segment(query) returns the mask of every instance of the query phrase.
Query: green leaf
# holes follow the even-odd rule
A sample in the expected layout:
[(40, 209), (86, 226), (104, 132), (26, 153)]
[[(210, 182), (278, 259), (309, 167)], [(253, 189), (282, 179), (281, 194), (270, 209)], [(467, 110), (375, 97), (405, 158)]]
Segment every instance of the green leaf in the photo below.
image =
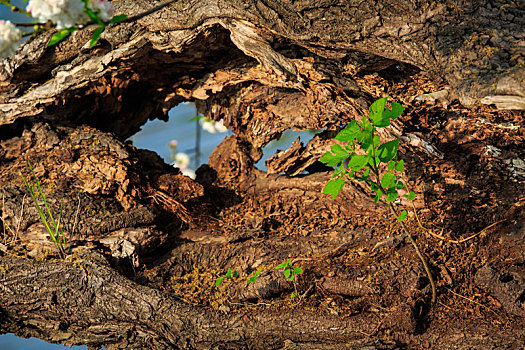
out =
[(380, 145), (378, 148), (378, 156), (381, 161), (386, 163), (390, 161), (397, 155), (397, 151), (399, 143), (399, 139), (397, 139), (385, 143)]
[(362, 149), (367, 150), (373, 143), (373, 138), (375, 130), (375, 128), (366, 120), (362, 123), (363, 131), (362, 129), (356, 138), (358, 143), (362, 148)]
[(361, 130), (357, 122), (358, 121), (353, 120), (355, 121), (350, 122), (345, 128), (341, 130), (335, 138), (335, 140), (342, 141), (353, 141), (357, 136)]
[(389, 124), (389, 119), (387, 119), (388, 123), (384, 126), (385, 122), (383, 118), (383, 114), (387, 98), (385, 98), (387, 97), (376, 100), (369, 108), (369, 117), (372, 122), (374, 126), (382, 127), (390, 125)]
[(233, 272), (233, 276), (235, 279), (238, 275), (238, 273), (235, 269)]
[(223, 281), (226, 277), (224, 276), (221, 277), (216, 280), (216, 287), (218, 287)]
[(201, 119), (205, 119), (207, 118), (203, 115), (198, 115), (194, 117), (189, 120), (190, 122), (195, 121), (197, 121)]
[(293, 299), (294, 299), (296, 295), (295, 292), (292, 292), (290, 296), (292, 300)]
[(395, 190), (391, 191), (388, 191), (387, 196), (387, 202), (391, 203), (395, 201), (396, 200), (398, 196), (398, 192)]
[(50, 40), (47, 46), (51, 46), (56, 44), (64, 39), (68, 36), (73, 32), (79, 29), (76, 27), (72, 27), (70, 28), (69, 28), (61, 30), (53, 35)]
[(95, 12), (88, 7), (84, 7), (85, 11), (89, 17), (93, 22), (102, 26), (104, 26), (104, 24), (103, 22), (98, 16)]
[(91, 41), (90, 42), (90, 47), (93, 47), (98, 41), (105, 28), (104, 26), (103, 26), (96, 28), (92, 35)]
[(284, 271), (284, 275), (286, 278), (290, 278), (291, 272), (291, 270), (289, 269), (285, 269)]
[(373, 183), (370, 185), (370, 189), (373, 191), (376, 191), (380, 188), (376, 185), (378, 184)]
[(379, 127), (385, 127), (390, 125), (391, 119), (396, 119), (401, 115), (404, 110), (403, 106), (396, 102), (391, 102), (391, 109), (385, 108), (387, 98), (383, 98), (374, 102), (370, 107), (370, 112), (369, 116), (371, 121), (374, 126)]
[(393, 170), (395, 166), (395, 162), (394, 161), (390, 161), (388, 164), (388, 170), (391, 171)]
[(232, 271), (231, 268), (228, 268), (227, 275), (226, 273), (225, 277), (230, 277), (232, 275)]
[(338, 144), (336, 144), (331, 146), (331, 149), (334, 154), (330, 153), (331, 152), (326, 152), (320, 160), (320, 161), (328, 166), (334, 166), (338, 164), (342, 161), (349, 157), (351, 155)]
[(404, 196), (410, 200), (414, 200), (415, 196), (415, 193), (412, 191), (410, 191), (408, 195), (406, 195)]
[(356, 178), (360, 181), (365, 181), (369, 178), (370, 170), (371, 172), (370, 168), (367, 168), (363, 174), (362, 175), (362, 176)]
[(383, 175), (383, 176), (381, 180), (381, 185), (383, 188), (387, 188), (393, 186), (391, 185), (395, 185), (396, 177), (393, 173), (387, 172)]
[(247, 279), (249, 280), (246, 280), (250, 283), (255, 283), (257, 279), (257, 277), (261, 274), (261, 270), (257, 270), (253, 276)]
[[(397, 162), (395, 166), (395, 170), (399, 172), (402, 172), (404, 169), (404, 162), (405, 161), (401, 160)], [(389, 170), (391, 170), (390, 168)]]
[(405, 109), (402, 105), (396, 102), (392, 102), (391, 105), (391, 109), (389, 109), (387, 108), (384, 113), (385, 116), (391, 119), (395, 119), (399, 117), (403, 112)]
[(294, 274), (301, 274), (303, 271), (301, 268), (297, 267), (295, 267), (293, 271)]
[(404, 183), (400, 180), (399, 180), (395, 186), (396, 189), (401, 189), (405, 187)]
[(345, 183), (344, 177), (340, 177), (340, 178), (333, 180), (331, 180), (328, 182), (323, 190), (323, 194), (326, 194), (331, 195), (332, 199), (333, 199), (339, 194), (343, 187)]
[(110, 19), (109, 23), (118, 23), (123, 21), (127, 19), (128, 17), (127, 15), (123, 14), (119, 15), (117, 15)]
[(348, 172), (342, 165), (343, 164), (338, 164), (335, 170), (334, 171), (334, 175), (333, 173), (332, 178), (340, 177), (344, 177)]
[(382, 192), (381, 190), (377, 190), (376, 194), (374, 198), (374, 203), (378, 203), (380, 200), (382, 196)]
[(367, 155), (354, 155), (350, 160), (347, 167), (352, 168), (353, 171), (358, 171), (360, 170), (367, 164), (370, 157)]
[(288, 261), (282, 263), (275, 267), (275, 269), (278, 269), (283, 268), (289, 265), (291, 261), (291, 259), (286, 260)]
[(401, 222), (404, 221), (407, 215), (407, 211), (405, 210), (398, 216), (397, 220)]
[(331, 146), (331, 151), (337, 156), (347, 156), (348, 154), (349, 153), (338, 144), (335, 144)]

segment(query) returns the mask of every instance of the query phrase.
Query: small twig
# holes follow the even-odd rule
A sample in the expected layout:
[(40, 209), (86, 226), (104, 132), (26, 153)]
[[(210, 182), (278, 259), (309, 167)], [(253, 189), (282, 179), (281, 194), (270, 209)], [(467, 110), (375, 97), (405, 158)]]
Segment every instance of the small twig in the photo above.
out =
[(31, 16), (32, 15), (28, 12), (12, 4), (11, 4), (9, 0), (0, 0), (0, 4), (2, 4), (8, 6), (11, 10), (12, 12), (16, 12), (29, 16)]
[(449, 291), (451, 293), (472, 303), (476, 304), (487, 309), (497, 315), (497, 314), (495, 311), (488, 307), (476, 301), (464, 296), (457, 293), (453, 291), (447, 287), (444, 288)]

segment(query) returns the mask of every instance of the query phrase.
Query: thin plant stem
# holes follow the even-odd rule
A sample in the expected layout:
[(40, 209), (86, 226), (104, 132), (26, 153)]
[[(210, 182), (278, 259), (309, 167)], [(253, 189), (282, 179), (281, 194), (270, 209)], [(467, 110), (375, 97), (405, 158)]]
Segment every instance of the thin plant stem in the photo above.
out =
[[(421, 252), (419, 248), (412, 235), (403, 221), (398, 220), (404, 231), (406, 235), (409, 239), (422, 263), (426, 273), (431, 285), (432, 292), (432, 296), (431, 303), (435, 305), (437, 298), (437, 293), (435, 284), (432, 273), (424, 256)], [(375, 184), (378, 186), (379, 190), (386, 194), (387, 192), (381, 184), (379, 180), (380, 177), (378, 168), (375, 164), (375, 159), (372, 169), (376, 176)], [(400, 217), (393, 206), (393, 203), (388, 203), (389, 208), (396, 218)]]
[[(29, 191), (31, 196), (33, 199), (38, 212), (56, 247), (61, 258), (65, 258), (65, 253), (63, 245), (60, 241), (59, 232), (59, 226), (61, 218), (62, 212), (62, 204), (60, 210), (58, 219), (58, 223), (55, 223), (52, 214), (38, 180), (31, 166), (28, 160), (28, 164), (37, 186), (39, 193), (43, 200), (46, 209), (49, 216), (51, 220), (52, 228), (51, 227), (47, 217), (43, 212), (36, 198), (36, 194), (32, 185), (31, 187), (23, 175), (21, 175), (25, 184)], [(62, 237), (64, 241), (64, 235), (62, 231)]]
[(8, 6), (11, 10), (13, 12), (17, 12), (28, 16), (31, 17), (31, 14), (28, 12), (12, 4), (11, 4), (9, 0), (0, 0), (0, 4)]
[[(406, 235), (407, 235), (423, 265), (430, 282), (432, 290), (432, 296), (431, 303), (435, 305), (437, 298), (437, 293), (435, 284), (432, 273), (424, 256), (419, 249), (419, 248), (413, 237), (407, 227), (403, 221), (398, 221), (401, 225)], [(391, 203), (389, 203), (389, 207), (392, 212), (396, 218), (400, 216), (398, 214)]]

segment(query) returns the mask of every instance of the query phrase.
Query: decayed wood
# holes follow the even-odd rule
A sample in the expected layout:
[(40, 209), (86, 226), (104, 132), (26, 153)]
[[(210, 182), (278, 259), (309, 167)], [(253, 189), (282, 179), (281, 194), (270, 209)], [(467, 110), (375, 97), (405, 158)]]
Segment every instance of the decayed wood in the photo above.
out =
[[(214, 261), (221, 268), (238, 265), (250, 273), (265, 255), (284, 261), (290, 253), (324, 253), (354, 239), (363, 245), (356, 255), (374, 254), (379, 240), (362, 222), (352, 224), (356, 229), (317, 233), (317, 224), (347, 220), (364, 210), (380, 216), (386, 208), (372, 205), (364, 188), (347, 186), (335, 202), (320, 193), (330, 174), (324, 171), (300, 176), (318, 160), (339, 128), (364, 113), (377, 94), (358, 83), (358, 75), (398, 65), (416, 67), (448, 89), (420, 98), (449, 105), (455, 98), (470, 109), (482, 103), (506, 109), (525, 109), (524, 1), (501, 3), (494, 1), (373, 1), (369, 2), (245, 0), (180, 0), (135, 22), (108, 27), (96, 48), (87, 46), (93, 26), (82, 29), (58, 45), (46, 47), (52, 32), (28, 39), (15, 58), (0, 61), (0, 178), (3, 222), (21, 230), (12, 237), (36, 247), (50, 242), (34, 208), (28, 207), (18, 222), (25, 191), (19, 177), (31, 160), (54, 209), (62, 198), (68, 208), (81, 208), (79, 216), (71, 209), (64, 218), (67, 233), (76, 237), (75, 243), (99, 248), (120, 262), (129, 260), (135, 268), (168, 252), (152, 269), (167, 278)], [(71, 344), (86, 343), (115, 348), (338, 348), (342, 345), (387, 349), (406, 344), (451, 347), (501, 346), (525, 341), (522, 327), (482, 336), (491, 329), (480, 321), (450, 329), (434, 324), (421, 335), (415, 330), (425, 316), (418, 303), (426, 292), (419, 265), (387, 261), (380, 265), (387, 275), (380, 291), (368, 287), (349, 270), (333, 275), (323, 270), (322, 259), (303, 258), (316, 288), (350, 298), (363, 298), (380, 306), (374, 323), (358, 306), (349, 318), (304, 311), (252, 311), (240, 314), (215, 312), (186, 303), (164, 292), (135, 283), (121, 275), (96, 251), (79, 250), (65, 261), (41, 261), (12, 256), (0, 251), (0, 329)], [(222, 119), (234, 133), (213, 152), (208, 166), (197, 171), (198, 182), (187, 180), (152, 153), (122, 143), (150, 118), (166, 119), (168, 110), (182, 101), (195, 101), (198, 110), (214, 120)], [(288, 130), (325, 129), (305, 146), (298, 143), (269, 159), (267, 174), (254, 168), (262, 147)], [(381, 136), (401, 138), (403, 148), (451, 163), (421, 132), (405, 133), (401, 123), (396, 123)], [(521, 154), (510, 146), (499, 167), (509, 160), (515, 170), (497, 198), (500, 205), (514, 205), (520, 198), (509, 198), (506, 191), (519, 194)], [(275, 282), (275, 276), (264, 276), (255, 286), (245, 288), (240, 301), (270, 297), (291, 287)], [(291, 221), (304, 221), (314, 238), (265, 237), (277, 226), (282, 234)], [(116, 11), (135, 16), (155, 5), (146, 0), (115, 1)], [(453, 127), (464, 128), (464, 119), (451, 121), (438, 137), (456, 146), (473, 141), (470, 135), (459, 141)], [(467, 183), (468, 176), (452, 169), (445, 176), (445, 182), (469, 191), (479, 190)], [(504, 301), (507, 309), (521, 315), (518, 302), (496, 292), (478, 274), (479, 284)], [(407, 336), (395, 343), (373, 338), (381, 327)], [(217, 216), (218, 225), (202, 224), (201, 212)], [(430, 189), (430, 184), (414, 184), (422, 202)], [(522, 284), (512, 287), (513, 298), (520, 300)], [(29, 255), (43, 260), (45, 255), (34, 251)], [(378, 302), (382, 292), (388, 308)], [(494, 238), (495, 243), (506, 240), (503, 235)], [(377, 268), (363, 263), (358, 269)]]

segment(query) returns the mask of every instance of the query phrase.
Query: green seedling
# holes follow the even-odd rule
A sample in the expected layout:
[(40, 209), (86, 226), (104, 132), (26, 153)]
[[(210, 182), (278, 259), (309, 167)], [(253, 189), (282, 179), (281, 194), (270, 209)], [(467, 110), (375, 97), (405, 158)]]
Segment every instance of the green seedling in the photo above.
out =
[(261, 270), (257, 270), (254, 274), (254, 275), (248, 278), (247, 281), (247, 282), (251, 283), (255, 283), (258, 277), (261, 273)]
[(219, 287), (224, 280), (226, 279), (230, 279), (232, 280), (238, 276), (238, 274), (236, 270), (232, 271), (231, 268), (228, 268), (227, 274), (223, 276), (218, 278), (216, 281), (216, 287)]
[(34, 190), (34, 185), (29, 185), (24, 176), (21, 175), (26, 186), (34, 202), (42, 221), (44, 224), (58, 251), (60, 257), (65, 258), (65, 251), (64, 246), (66, 241), (63, 229), (60, 225), (63, 211), (63, 201), (62, 199), (57, 221), (55, 221), (39, 182), (29, 161), (28, 164), (30, 169), (39, 194), (42, 199), (48, 215), (45, 215), (37, 200), (35, 191)]
[(298, 267), (294, 267), (291, 262), (291, 259), (286, 260), (288, 261), (282, 263), (275, 267), (275, 269), (284, 269), (283, 271), (285, 278), (286, 278), (292, 282), (294, 286), (294, 292), (291, 293), (291, 299), (293, 299), (297, 296), (299, 295), (297, 291), (296, 279), (296, 275), (300, 275), (303, 271), (302, 269)]
[[(331, 152), (326, 152), (320, 160), (324, 164), (336, 168), (330, 180), (325, 187), (322, 192), (329, 195), (334, 199), (340, 192), (345, 184), (352, 181), (366, 182), (374, 196), (374, 202), (377, 203), (383, 199), (397, 219), (412, 244), (424, 266), (432, 287), (432, 303), (436, 302), (436, 290), (433, 278), (425, 258), (422, 254), (404, 222), (408, 213), (404, 209), (399, 215), (393, 204), (399, 196), (398, 191), (407, 187), (403, 181), (404, 161), (398, 159), (398, 153), (399, 140), (397, 139), (382, 143), (376, 128), (388, 127), (391, 121), (399, 117), (405, 108), (396, 102), (391, 102), (391, 108), (385, 108), (387, 97), (375, 101), (370, 107), (368, 116), (363, 115), (360, 121), (351, 121), (334, 139), (343, 143), (331, 145)], [(415, 193), (411, 191), (404, 196), (413, 202), (415, 198)]]

